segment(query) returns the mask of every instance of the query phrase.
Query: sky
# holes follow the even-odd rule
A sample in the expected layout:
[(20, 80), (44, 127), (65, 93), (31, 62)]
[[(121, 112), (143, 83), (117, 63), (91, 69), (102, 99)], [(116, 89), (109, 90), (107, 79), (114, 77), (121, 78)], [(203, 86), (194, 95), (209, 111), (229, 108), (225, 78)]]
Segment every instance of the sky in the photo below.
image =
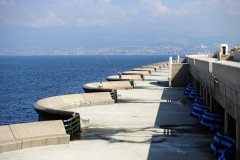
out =
[(164, 39), (186, 38), (192, 40), (214, 38), (239, 39), (240, 35), (239, 29), (240, 23), (240, 0), (0, 0), (0, 54), (10, 54), (28, 48), (34, 55), (34, 49), (45, 48), (74, 48), (81, 47), (89, 49), (131, 45), (150, 45), (155, 42)]

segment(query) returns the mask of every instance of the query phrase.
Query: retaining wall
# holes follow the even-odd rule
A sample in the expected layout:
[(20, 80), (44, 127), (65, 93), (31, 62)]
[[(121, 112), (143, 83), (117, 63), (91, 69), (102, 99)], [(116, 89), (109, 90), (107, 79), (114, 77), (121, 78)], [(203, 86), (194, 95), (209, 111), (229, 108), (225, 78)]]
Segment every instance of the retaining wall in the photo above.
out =
[[(200, 88), (201, 94), (205, 100), (205, 104), (210, 106), (212, 111), (214, 107), (212, 103), (213, 100), (217, 102), (224, 110), (224, 114), (225, 118), (224, 127), (225, 134), (235, 139), (236, 141), (236, 153), (239, 154), (240, 152), (240, 63), (231, 61), (219, 61), (214, 58), (205, 58), (199, 57), (198, 59), (195, 55), (193, 58), (189, 57), (190, 72), (192, 76), (193, 80), (195, 80), (199, 85), (198, 87)], [(240, 155), (237, 155), (237, 158), (240, 158)]]

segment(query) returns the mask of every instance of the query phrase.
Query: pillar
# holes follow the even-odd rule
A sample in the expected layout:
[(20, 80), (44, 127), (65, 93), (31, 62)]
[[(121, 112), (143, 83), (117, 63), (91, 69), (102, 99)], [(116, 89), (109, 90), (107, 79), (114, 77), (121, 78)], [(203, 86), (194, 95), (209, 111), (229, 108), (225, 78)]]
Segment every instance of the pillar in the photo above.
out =
[(227, 112), (225, 110), (224, 112), (224, 133), (227, 137), (228, 135), (228, 131), (229, 125), (228, 127), (229, 124), (228, 119), (229, 119), (228, 115), (229, 116)]
[(169, 64), (172, 64), (172, 57), (169, 57)]
[(240, 159), (240, 123), (238, 122), (236, 122), (236, 159)]
[(169, 87), (171, 87), (171, 83), (172, 79), (171, 75), (172, 73), (172, 57), (169, 57)]
[(203, 100), (205, 106), (206, 104), (206, 92), (204, 86), (203, 88)]
[(209, 102), (210, 112), (213, 113), (213, 99), (211, 93), (210, 96)]
[(205, 103), (206, 101), (206, 106), (209, 106), (208, 100), (209, 100), (208, 94), (209, 96), (207, 89), (206, 91), (206, 99)]
[(177, 59), (177, 63), (180, 63), (180, 56), (178, 54)]

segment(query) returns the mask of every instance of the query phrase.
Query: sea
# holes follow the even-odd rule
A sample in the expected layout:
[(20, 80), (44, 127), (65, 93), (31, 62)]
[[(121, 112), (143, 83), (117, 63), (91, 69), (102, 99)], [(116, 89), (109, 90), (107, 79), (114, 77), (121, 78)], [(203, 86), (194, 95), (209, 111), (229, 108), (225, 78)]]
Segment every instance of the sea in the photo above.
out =
[[(0, 125), (5, 125), (38, 121), (38, 115), (33, 107), (34, 103), (41, 99), (54, 96), (71, 94), (84, 93), (82, 86), (87, 83), (105, 81), (107, 76), (117, 75), (117, 72), (130, 71), (135, 68), (159, 62), (169, 61), (169, 55), (80, 55), (78, 56), (0, 56)], [(177, 55), (171, 55), (173, 60), (177, 59)]]

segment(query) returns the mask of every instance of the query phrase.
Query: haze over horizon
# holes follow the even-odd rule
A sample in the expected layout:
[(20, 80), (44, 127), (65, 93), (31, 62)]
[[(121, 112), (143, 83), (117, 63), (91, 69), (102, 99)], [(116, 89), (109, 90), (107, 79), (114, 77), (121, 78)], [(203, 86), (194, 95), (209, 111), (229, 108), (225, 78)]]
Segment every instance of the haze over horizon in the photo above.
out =
[(240, 41), (240, 34), (239, 29), (240, 23), (239, 19), (240, 13), (240, 0), (183, 0), (179, 1), (175, 0), (170, 1), (166, 0), (70, 0), (43, 0), (39, 1), (29, 0), (23, 0), (19, 1), (13, 0), (0, 0), (0, 55), (38, 55), (40, 50), (70, 50), (76, 48), (95, 49), (110, 48), (118, 46), (132, 46), (130, 45), (157, 46), (168, 42), (176, 44), (184, 42), (189, 43), (193, 41), (217, 41), (223, 43), (227, 41), (234, 40)]

